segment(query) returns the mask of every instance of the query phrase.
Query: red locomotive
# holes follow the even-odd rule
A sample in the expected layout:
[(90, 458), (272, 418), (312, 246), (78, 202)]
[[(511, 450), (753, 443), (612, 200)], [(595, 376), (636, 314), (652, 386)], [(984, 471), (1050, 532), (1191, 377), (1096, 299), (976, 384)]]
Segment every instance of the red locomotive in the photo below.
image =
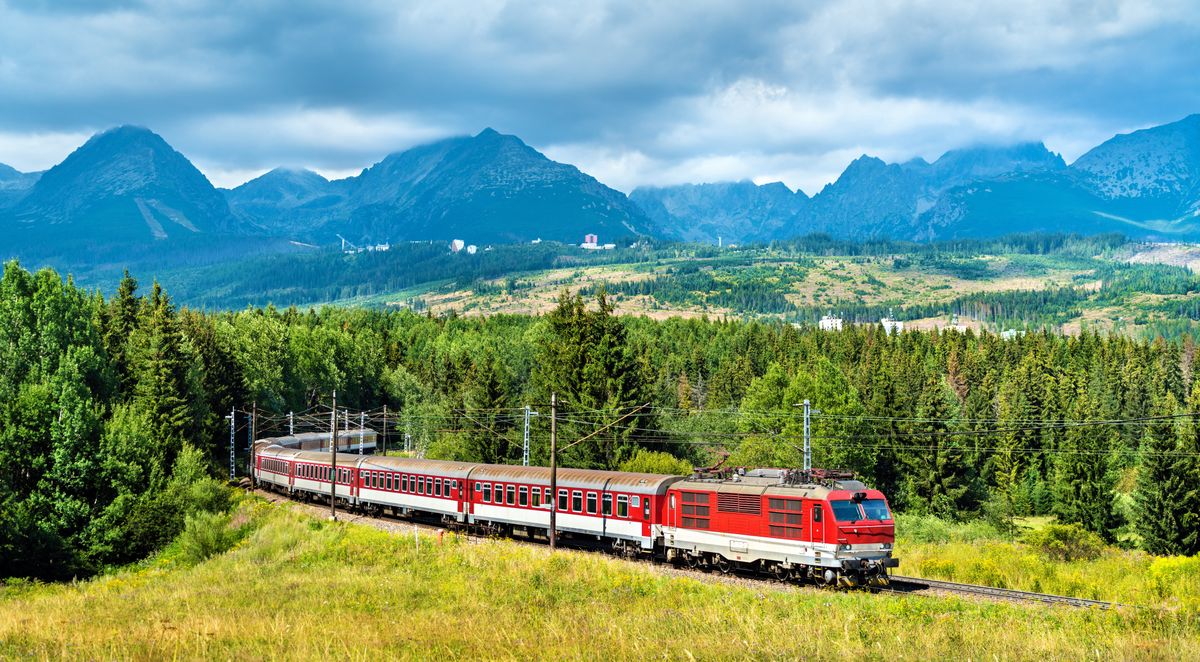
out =
[[(450, 525), (496, 530), (513, 536), (534, 537), (547, 536), (551, 507), (556, 509), (556, 531), (579, 540), (605, 541), (618, 551), (727, 572), (735, 568), (757, 570), (784, 579), (808, 580), (827, 585), (860, 586), (887, 581), (887, 569), (899, 565), (892, 555), (894, 524), (885, 496), (842, 472), (765, 469), (688, 477), (576, 469), (558, 469), (556, 494), (551, 493), (549, 468), (485, 464), (337, 453), (335, 497), (351, 507), (403, 516), (439, 516)], [(328, 499), (331, 490), (330, 453), (302, 449), (296, 436), (257, 441), (254, 472), (259, 483), (295, 495)]]

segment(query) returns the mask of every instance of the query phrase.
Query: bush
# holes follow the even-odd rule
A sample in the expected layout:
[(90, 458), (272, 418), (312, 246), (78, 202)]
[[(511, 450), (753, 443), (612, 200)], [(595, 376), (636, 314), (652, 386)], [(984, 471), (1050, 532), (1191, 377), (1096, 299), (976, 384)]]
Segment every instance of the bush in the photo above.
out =
[(896, 515), (896, 531), (897, 537), (908, 543), (926, 543), (975, 542), (1001, 539), (1002, 535), (994, 526), (983, 520), (973, 520), (965, 522), (953, 522), (931, 515), (902, 515)]
[(242, 531), (231, 526), (231, 515), (223, 513), (202, 512), (186, 517), (184, 528), (178, 539), (180, 559), (189, 564), (197, 564), (211, 557), (229, 550), (241, 537)]
[(1096, 534), (1086, 530), (1077, 524), (1049, 524), (1039, 530), (1029, 532), (1024, 535), (1023, 541), (1053, 559), (1061, 561), (1093, 560), (1100, 557), (1106, 548), (1103, 540)]
[(689, 476), (693, 471), (691, 464), (668, 453), (662, 452), (648, 451), (640, 448), (634, 456), (620, 465), (619, 470), (625, 472), (677, 475)]

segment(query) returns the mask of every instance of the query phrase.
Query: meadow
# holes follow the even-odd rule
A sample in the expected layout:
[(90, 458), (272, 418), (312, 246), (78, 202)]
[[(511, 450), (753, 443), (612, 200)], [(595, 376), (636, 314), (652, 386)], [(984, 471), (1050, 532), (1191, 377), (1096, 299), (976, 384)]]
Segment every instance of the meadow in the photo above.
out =
[[(43, 659), (481, 659), (791, 659), (820, 656), (827, 659), (929, 659), (952, 651), (960, 658), (1125, 659), (1200, 658), (1200, 633), (1194, 611), (1127, 609), (1109, 611), (1021, 606), (950, 598), (845, 593), (808, 589), (740, 587), (667, 576), (648, 567), (586, 553), (557, 551), (499, 540), (474, 543), (461, 538), (391, 534), (368, 526), (313, 518), (292, 507), (246, 498), (231, 515), (194, 518), (177, 541), (147, 562), (84, 582), (54, 585), (9, 583), (0, 595), (0, 657)], [(918, 562), (933, 552), (908, 541), (901, 552)]]

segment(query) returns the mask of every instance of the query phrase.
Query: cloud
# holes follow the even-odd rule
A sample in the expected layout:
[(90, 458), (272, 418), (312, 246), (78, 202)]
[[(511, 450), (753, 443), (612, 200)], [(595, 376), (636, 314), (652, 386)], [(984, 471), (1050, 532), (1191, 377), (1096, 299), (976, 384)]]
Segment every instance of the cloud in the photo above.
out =
[(374, 0), (346, 3), (276, 0), (229, 4), (208, 0), (13, 3), (0, 2), (0, 161), (43, 168), (71, 151), (62, 138), (126, 122), (153, 127), (222, 184), (279, 165), (303, 165), (327, 173), (354, 172), (396, 149), (489, 126), (514, 134), (620, 188), (679, 181), (779, 178), (810, 193), (836, 178), (849, 159), (864, 151), (891, 160), (932, 157), (964, 144), (1040, 139), (1069, 159), (1115, 132), (1170, 121), (1200, 109), (1200, 9), (1193, 2), (1116, 0), (947, 4), (930, 0), (852, 0), (836, 3), (599, 0), (581, 4), (551, 1), (458, 3)]

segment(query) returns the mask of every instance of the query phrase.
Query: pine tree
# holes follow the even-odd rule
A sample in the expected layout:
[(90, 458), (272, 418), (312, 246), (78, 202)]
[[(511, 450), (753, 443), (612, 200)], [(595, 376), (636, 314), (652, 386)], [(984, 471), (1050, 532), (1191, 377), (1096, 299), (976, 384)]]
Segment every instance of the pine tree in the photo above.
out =
[(1200, 379), (1193, 384), (1186, 411), (1193, 415), (1180, 420), (1177, 426), (1177, 448), (1179, 455), (1173, 467), (1173, 475), (1184, 485), (1176, 505), (1180, 520), (1182, 536), (1180, 540), (1181, 552), (1188, 555), (1200, 554), (1200, 427), (1194, 416), (1200, 409)]
[(136, 376), (134, 403), (147, 414), (158, 437), (158, 466), (166, 475), (183, 443), (192, 439), (192, 427), (188, 373), (189, 361), (182, 348), (182, 339), (173, 307), (156, 282), (149, 303), (149, 318), (139, 333), (133, 339), (132, 373)]
[(1062, 444), (1056, 455), (1053, 511), (1062, 523), (1077, 523), (1111, 541), (1115, 540), (1114, 531), (1117, 524), (1113, 508), (1113, 487), (1115, 480), (1108, 463), (1116, 443), (1113, 427), (1107, 426), (1088, 426), (1076, 424), (1091, 418), (1105, 418), (1105, 412), (1098, 406), (1100, 398), (1093, 394), (1104, 387), (1094, 378), (1090, 388), (1082, 387), (1078, 389)]
[(138, 284), (126, 269), (118, 287), (116, 296), (110, 301), (104, 316), (105, 324), (103, 339), (105, 349), (112, 363), (112, 367), (120, 387), (127, 392), (132, 382), (132, 377), (130, 373), (128, 352), (130, 339), (138, 323), (141, 301), (136, 295)]
[(1177, 427), (1169, 417), (1179, 413), (1179, 407), (1173, 395), (1168, 394), (1157, 399), (1151, 412), (1157, 419), (1146, 424), (1141, 448), (1142, 464), (1139, 476), (1137, 502), (1137, 528), (1142, 537), (1142, 546), (1148, 552), (1160, 555), (1180, 554), (1184, 552), (1184, 540), (1187, 535), (1183, 515), (1178, 508), (1189, 490), (1188, 477), (1176, 473), (1178, 442)]
[(956, 393), (941, 375), (931, 375), (922, 392), (917, 412), (918, 423), (913, 427), (914, 439), (919, 443), (920, 449), (905, 455), (910, 472), (908, 480), (919, 507), (929, 513), (957, 520), (978, 507), (971, 490), (973, 477), (965, 461), (965, 452), (961, 442), (956, 436), (960, 407)]

